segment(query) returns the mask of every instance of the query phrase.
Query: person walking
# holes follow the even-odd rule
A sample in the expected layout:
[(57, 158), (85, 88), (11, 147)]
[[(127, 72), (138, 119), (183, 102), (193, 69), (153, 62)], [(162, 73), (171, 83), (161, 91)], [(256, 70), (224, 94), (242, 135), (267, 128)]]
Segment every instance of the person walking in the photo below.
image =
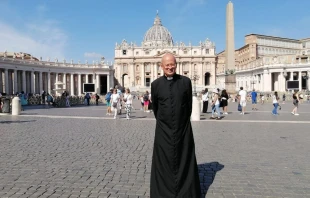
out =
[(133, 98), (130, 92), (130, 90), (128, 87), (126, 90), (125, 88), (125, 93), (123, 99), (123, 101), (125, 105), (126, 113), (126, 119), (129, 120), (130, 118), (130, 116), (132, 108), (132, 102)]
[(240, 97), (240, 104), (242, 108), (242, 112), (239, 114), (243, 115), (245, 114), (246, 102), (247, 93), (244, 89), (243, 91), (243, 87), (240, 87), (239, 95)]
[(105, 115), (112, 115), (111, 106), (111, 97), (113, 93), (113, 88), (110, 88), (110, 91), (106, 94), (105, 98), (107, 105), (107, 114)]
[(149, 96), (149, 92), (147, 90), (143, 96), (144, 104), (144, 112), (148, 112), (148, 108), (150, 100)]
[(113, 95), (112, 93), (110, 102), (112, 105), (112, 111), (114, 111), (114, 119), (118, 118), (116, 117), (118, 112), (118, 108), (120, 105), (120, 97), (118, 93), (117, 94), (117, 89), (114, 89), (113, 91)]
[(209, 95), (207, 87), (204, 91), (203, 96), (202, 94), (203, 107), (203, 111), (201, 112), (206, 113), (207, 113), (208, 107), (208, 103), (209, 97), (208, 99)]
[(192, 111), (192, 87), (191, 80), (187, 77), (176, 74), (177, 63), (173, 54), (167, 53), (162, 57), (161, 67), (165, 74), (152, 82), (151, 89), (154, 115), (156, 119), (156, 127), (151, 171), (150, 198), (169, 198), (169, 197), (199, 198), (201, 194), (199, 177), (195, 152), (195, 146), (190, 118)]
[(283, 93), (282, 98), (282, 104), (285, 104), (286, 97), (285, 93)]
[(221, 105), (223, 109), (223, 114), (227, 115), (228, 114), (227, 110), (228, 112), (227, 108), (228, 110), (228, 95), (226, 90), (224, 90), (226, 89), (222, 90), (221, 97)]
[(273, 97), (272, 95), (273, 104), (274, 108), (273, 107), (272, 114), (274, 115), (278, 115), (277, 109), (279, 105), (279, 99), (278, 94), (275, 90)]
[(212, 112), (211, 119), (215, 119), (214, 115), (215, 113), (216, 112), (217, 112), (217, 116), (219, 117), (215, 118), (218, 120), (222, 118), (221, 117), (220, 108), (219, 93), (217, 89), (214, 89), (213, 91), (212, 102), (211, 104), (212, 108)]
[(254, 88), (252, 92), (251, 92), (252, 106), (252, 110), (259, 110), (256, 108), (257, 102), (257, 93)]
[(291, 113), (294, 115), (298, 116), (299, 114), (298, 113), (298, 109), (299, 101), (298, 92), (295, 92), (293, 95), (293, 103), (294, 107)]
[(95, 97), (97, 107), (98, 105), (99, 102), (98, 102), (100, 98), (98, 94), (96, 92)]

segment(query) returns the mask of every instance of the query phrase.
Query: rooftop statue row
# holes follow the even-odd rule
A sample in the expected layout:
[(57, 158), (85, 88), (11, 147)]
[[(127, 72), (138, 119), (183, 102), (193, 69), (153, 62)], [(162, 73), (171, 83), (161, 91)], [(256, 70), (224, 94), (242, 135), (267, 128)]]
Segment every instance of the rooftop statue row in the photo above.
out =
[[(2, 60), (7, 60), (11, 59), (13, 61), (17, 61), (15, 62), (22, 61), (29, 61), (29, 63), (34, 64), (46, 65), (65, 66), (71, 66), (69, 67), (75, 66), (84, 67), (82, 66), (89, 67), (89, 65), (90, 65), (86, 59), (85, 64), (82, 64), (80, 60), (79, 59), (77, 64), (74, 63), (73, 59), (71, 59), (70, 63), (67, 63), (65, 58), (62, 61), (62, 63), (59, 62), (58, 58), (55, 58), (54, 61), (51, 61), (49, 57), (44, 61), (43, 61), (41, 56), (38, 60), (37, 58), (32, 56), (32, 55), (21, 52), (19, 53), (10, 52), (4, 51), (6, 52), (0, 52), (0, 58), (2, 58)], [(113, 62), (111, 61), (105, 61), (105, 59), (103, 56), (100, 61), (101, 62), (92, 60), (92, 65), (98, 66), (102, 66), (109, 67), (113, 65)]]
[(126, 49), (143, 48), (151, 48), (164, 47), (171, 48), (175, 47), (182, 48), (194, 47), (209, 48), (215, 48), (215, 43), (210, 41), (208, 38), (204, 41), (205, 42), (200, 41), (198, 46), (192, 46), (191, 42), (190, 41), (188, 45), (184, 44), (186, 43), (180, 42), (181, 43), (175, 42), (175, 44), (171, 45), (168, 44), (160, 41), (156, 42), (148, 43), (143, 42), (142, 41), (141, 46), (137, 46), (136, 43), (131, 42), (129, 43), (124, 39), (121, 44), (116, 43), (115, 45), (115, 49)]

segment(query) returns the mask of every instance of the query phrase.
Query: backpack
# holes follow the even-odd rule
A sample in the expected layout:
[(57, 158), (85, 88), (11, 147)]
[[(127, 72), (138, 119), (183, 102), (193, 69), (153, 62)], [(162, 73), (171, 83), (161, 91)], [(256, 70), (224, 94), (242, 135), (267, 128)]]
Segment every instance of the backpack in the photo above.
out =
[(110, 101), (111, 99), (111, 93), (110, 92), (106, 94), (105, 99), (106, 101)]
[(149, 99), (149, 97), (146, 93), (143, 98), (145, 100), (143, 101), (148, 101)]

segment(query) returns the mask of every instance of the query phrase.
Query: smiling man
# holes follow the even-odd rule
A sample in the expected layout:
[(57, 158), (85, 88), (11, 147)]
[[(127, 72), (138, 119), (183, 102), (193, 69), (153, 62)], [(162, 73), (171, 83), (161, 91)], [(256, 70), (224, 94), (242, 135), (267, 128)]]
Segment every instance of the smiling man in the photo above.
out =
[(192, 89), (191, 80), (187, 77), (176, 74), (177, 63), (173, 54), (167, 53), (162, 58), (161, 66), (164, 72), (164, 76), (160, 77), (151, 84), (151, 94), (153, 105), (153, 109), (156, 120), (156, 127), (153, 154), (151, 174), (151, 187), (150, 191), (151, 198), (182, 198), (199, 198), (201, 195), (199, 178), (195, 152), (195, 147), (190, 119), (192, 108)]

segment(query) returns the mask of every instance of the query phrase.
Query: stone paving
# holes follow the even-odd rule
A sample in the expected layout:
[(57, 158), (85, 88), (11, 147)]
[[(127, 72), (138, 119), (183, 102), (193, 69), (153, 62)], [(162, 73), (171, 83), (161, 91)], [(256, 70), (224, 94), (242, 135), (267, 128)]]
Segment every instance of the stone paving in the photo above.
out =
[[(155, 122), (152, 113), (145, 113), (139, 110), (135, 111), (132, 120), (125, 120), (123, 115), (116, 121), (105, 115), (106, 106), (81, 107), (46, 109), (39, 107), (27, 107), (21, 116), (0, 116), (0, 198), (49, 197), (68, 197), (72, 198), (81, 197), (105, 197), (114, 198), (149, 197), (150, 172)], [(310, 197), (310, 132), (309, 127), (310, 104), (300, 104), (300, 116), (294, 116), (290, 114), (292, 104), (283, 104), (279, 116), (271, 115), (272, 104), (259, 105), (259, 111), (251, 112), (245, 115), (239, 115), (236, 111), (236, 104), (230, 104), (231, 113), (220, 120), (209, 120), (209, 115), (202, 115), (202, 121), (192, 122), (196, 146), (196, 151), (202, 190), (202, 197), (251, 197)]]

